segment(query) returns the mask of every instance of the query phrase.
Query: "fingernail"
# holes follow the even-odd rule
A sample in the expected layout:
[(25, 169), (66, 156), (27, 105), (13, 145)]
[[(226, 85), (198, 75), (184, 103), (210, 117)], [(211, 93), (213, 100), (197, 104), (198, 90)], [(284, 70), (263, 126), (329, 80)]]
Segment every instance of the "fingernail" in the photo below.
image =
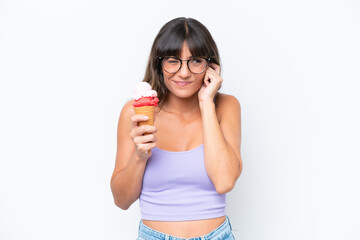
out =
[(150, 117), (146, 116), (142, 119), (148, 120), (148, 118)]

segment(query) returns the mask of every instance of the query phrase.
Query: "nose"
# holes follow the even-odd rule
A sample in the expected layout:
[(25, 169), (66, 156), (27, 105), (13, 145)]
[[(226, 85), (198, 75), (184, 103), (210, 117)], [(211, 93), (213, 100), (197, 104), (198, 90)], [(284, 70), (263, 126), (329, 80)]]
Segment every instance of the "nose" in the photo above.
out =
[(181, 61), (181, 66), (179, 72), (178, 70), (178, 75), (183, 78), (188, 78), (191, 74), (190, 70), (188, 68), (187, 61)]

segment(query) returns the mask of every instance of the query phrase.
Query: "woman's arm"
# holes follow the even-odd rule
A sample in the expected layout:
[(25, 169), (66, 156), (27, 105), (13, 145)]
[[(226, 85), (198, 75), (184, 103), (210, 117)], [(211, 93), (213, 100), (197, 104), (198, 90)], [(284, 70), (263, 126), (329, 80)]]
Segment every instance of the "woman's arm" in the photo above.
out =
[[(153, 133), (145, 136), (141, 136), (143, 132), (152, 133), (156, 131), (156, 127), (146, 125), (136, 128), (137, 134), (133, 129), (138, 121), (145, 120), (139, 115), (133, 115), (135, 114), (132, 108), (132, 103), (131, 101), (126, 104), (121, 112), (118, 123), (117, 142), (117, 148), (115, 168), (111, 180), (111, 188), (115, 204), (119, 207), (124, 210), (128, 209), (140, 196), (142, 185), (142, 181), (146, 165), (147, 158), (141, 158), (136, 152), (134, 143), (129, 133), (133, 133), (133, 137), (138, 136), (136, 141), (137, 143), (153, 141), (154, 139)], [(140, 145), (145, 146), (155, 146), (154, 142)]]
[(202, 118), (204, 142), (204, 153), (206, 170), (218, 193), (223, 194), (232, 190), (242, 170), (242, 161), (240, 153), (241, 131), (241, 111), (240, 104), (236, 98), (230, 95), (220, 94), (218, 100), (219, 104), (218, 109), (221, 109), (221, 117), (219, 123), (216, 115), (215, 106), (212, 101), (204, 101), (200, 103)]

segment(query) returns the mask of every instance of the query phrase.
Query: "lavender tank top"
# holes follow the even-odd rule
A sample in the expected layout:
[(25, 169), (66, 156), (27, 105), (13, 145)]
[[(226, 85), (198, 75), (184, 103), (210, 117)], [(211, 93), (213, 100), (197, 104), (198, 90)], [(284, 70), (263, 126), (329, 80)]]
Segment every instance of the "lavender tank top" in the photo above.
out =
[(143, 179), (142, 189), (139, 200), (142, 219), (158, 221), (183, 221), (205, 219), (220, 217), (225, 215), (226, 199), (226, 194), (221, 194), (217, 193), (213, 184), (209, 178), (205, 169), (204, 154), (204, 144), (194, 149), (188, 151), (176, 152), (163, 150), (156, 147), (152, 149), (152, 154), (147, 163)]

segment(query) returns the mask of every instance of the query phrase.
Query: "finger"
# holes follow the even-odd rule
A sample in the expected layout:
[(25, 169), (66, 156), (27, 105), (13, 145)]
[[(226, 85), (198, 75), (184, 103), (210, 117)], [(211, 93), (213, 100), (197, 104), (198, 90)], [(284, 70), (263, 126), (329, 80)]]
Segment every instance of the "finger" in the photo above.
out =
[(216, 75), (220, 75), (218, 73), (218, 69), (212, 68), (208, 68), (208, 70), (211, 74), (212, 73)]
[(210, 77), (209, 72), (205, 72), (207, 73), (205, 74), (203, 82), (204, 82), (205, 86), (208, 86), (211, 82), (211, 81)]
[(131, 130), (130, 135), (131, 138), (134, 139), (139, 136), (143, 136), (146, 132), (147, 133), (151, 134), (157, 132), (157, 130), (156, 126), (148, 125), (143, 125), (141, 126), (136, 126)]
[(134, 115), (131, 117), (132, 127), (133, 128), (137, 127), (139, 122), (143, 121), (147, 121), (148, 119), (149, 118), (145, 115), (140, 115), (140, 114), (138, 115)]
[(138, 149), (139, 151), (148, 153), (149, 151), (150, 150), (156, 146), (156, 143), (146, 143), (144, 144), (139, 144)]
[(220, 83), (222, 82), (222, 78), (218, 75), (217, 74), (214, 70), (207, 72), (207, 77), (212, 81), (209, 81), (213, 83), (216, 82), (220, 82)]
[(143, 125), (139, 127), (137, 127), (135, 131), (137, 136), (141, 136), (146, 133), (155, 133), (157, 131), (156, 126), (148, 125)]
[(214, 74), (214, 75), (218, 75), (215, 69), (211, 68), (210, 69), (209, 67), (207, 72)]
[[(214, 72), (210, 72), (210, 71), (206, 73), (206, 77), (207, 81), (206, 82), (206, 86), (210, 84), (211, 83), (215, 83), (218, 76), (214, 74), (217, 74)], [(214, 71), (213, 69), (212, 71)]]
[(220, 74), (221, 67), (215, 63), (211, 62), (213, 63), (210, 64), (211, 66), (215, 71), (219, 76)]
[(136, 141), (140, 144), (154, 142), (158, 139), (157, 138), (154, 133), (153, 134), (149, 134), (138, 136), (136, 137)]
[(149, 143), (155, 142), (157, 141), (157, 137), (153, 134), (147, 134), (149, 135), (140, 136), (136, 136), (134, 139), (134, 143), (138, 145)]

